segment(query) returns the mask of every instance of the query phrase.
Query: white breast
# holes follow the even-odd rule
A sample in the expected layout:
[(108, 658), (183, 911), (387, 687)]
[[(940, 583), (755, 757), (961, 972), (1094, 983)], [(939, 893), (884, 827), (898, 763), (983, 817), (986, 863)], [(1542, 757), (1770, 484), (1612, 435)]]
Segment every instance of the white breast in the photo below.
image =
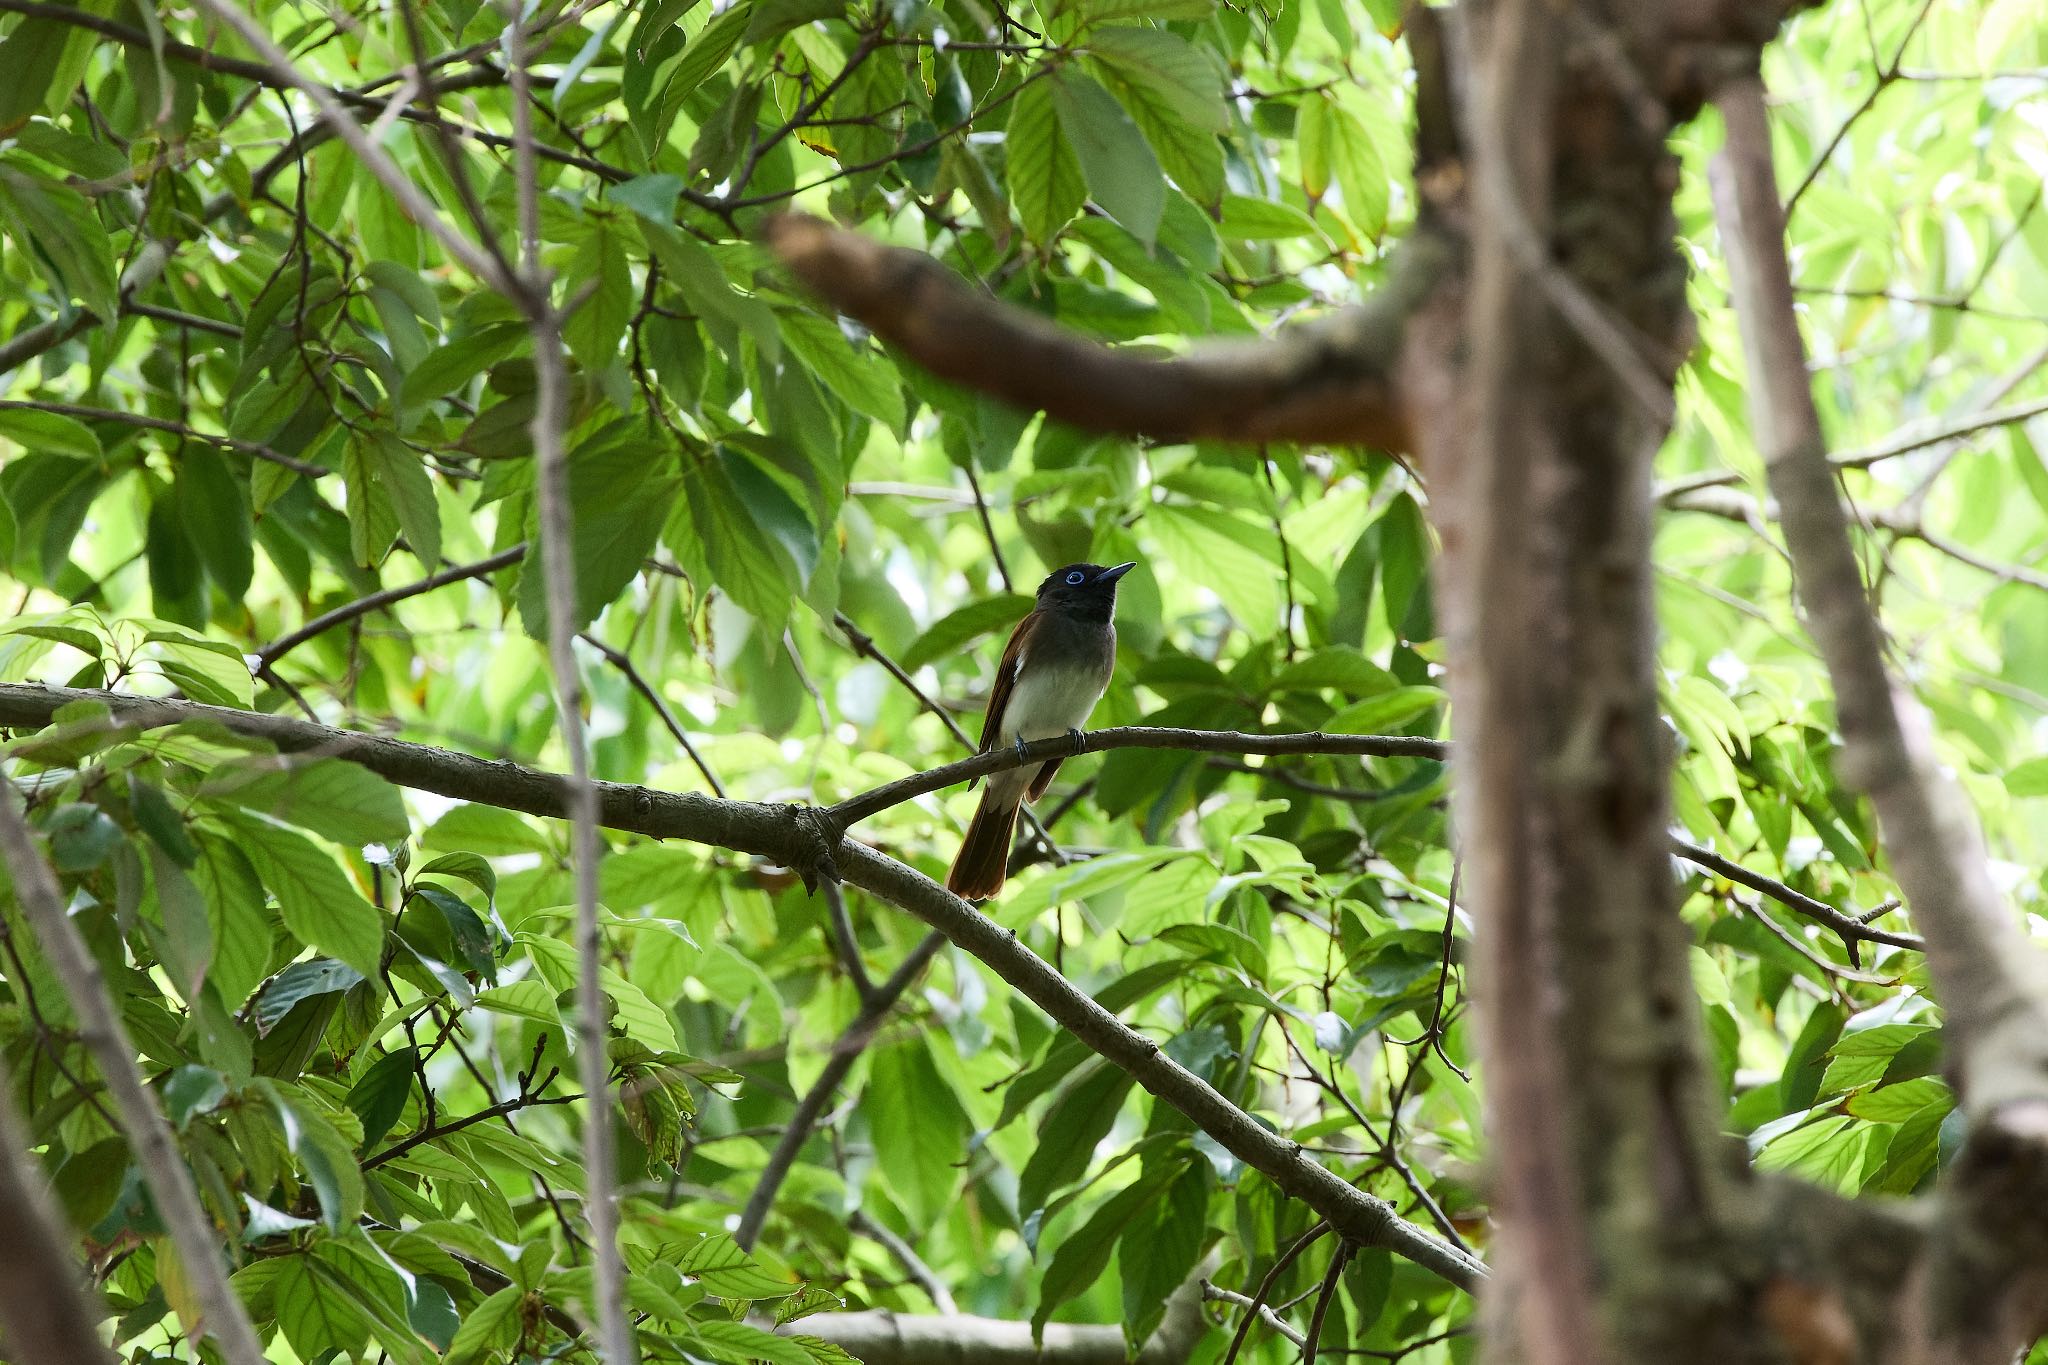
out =
[(1043, 668), (1023, 668), (1004, 707), (999, 745), (1013, 745), (1019, 737), (1029, 740), (1061, 736), (1084, 725), (1102, 693), (1105, 681), (1100, 675), (1080, 670), (1049, 671)]

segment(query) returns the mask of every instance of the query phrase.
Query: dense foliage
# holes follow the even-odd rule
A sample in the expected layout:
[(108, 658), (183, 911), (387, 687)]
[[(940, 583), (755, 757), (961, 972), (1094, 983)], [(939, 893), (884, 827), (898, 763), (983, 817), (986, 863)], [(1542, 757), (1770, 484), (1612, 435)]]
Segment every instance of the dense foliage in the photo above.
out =
[[(534, 7), (543, 236), (575, 376), (568, 471), (597, 776), (766, 801), (829, 801), (968, 752), (993, 655), (1045, 567), (1126, 559), (1117, 675), (1096, 724), (1446, 734), (1421, 484), (1379, 452), (1136, 446), (1028, 419), (909, 371), (798, 296), (755, 240), (765, 214), (796, 204), (930, 252), (1002, 296), (1107, 340), (1174, 347), (1354, 300), (1410, 219), (1407, 64), (1392, 1), (1047, 0), (1031, 10), (924, 0), (653, 0)], [(564, 769), (549, 692), (535, 526), (532, 339), (517, 309), (459, 269), (274, 75), (186, 9), (106, 1), (0, 9), (0, 540), (17, 615), (0, 629), (0, 676), (296, 713), (480, 755)], [(409, 795), (330, 757), (282, 758), (212, 727), (110, 730), (88, 704), (4, 752), (236, 1264), (234, 1282), (280, 1357), (501, 1360), (562, 1355), (588, 1287), (567, 1011), (574, 974), (564, 829), (505, 811)], [(1329, 1344), (1428, 1365), (1469, 1355), (1469, 1298), (1383, 1250), (1350, 1255), (1300, 1241), (1316, 1220), (958, 951), (943, 949), (870, 1037), (826, 906), (785, 870), (719, 850), (610, 837), (602, 871), (632, 1308), (650, 1359), (843, 1359), (766, 1327), (843, 1304), (1031, 1319), (1117, 1324), (1141, 1342), (1189, 1275), (1266, 1301)], [(1831, 420), (1887, 625), (2024, 909), (2048, 895), (2048, 385), (2048, 41), (2031, 0), (1846, 4), (1798, 19), (1771, 59), (1795, 261)], [(1240, 1104), (1421, 1224), (1485, 1250), (1487, 1223), (1442, 763), (1129, 751), (1068, 762), (994, 919)], [(1891, 895), (1867, 810), (1837, 784), (1824, 679), (1791, 611), (1785, 563), (1764, 527), (1703, 181), (1711, 117), (1680, 146), (1701, 343), (1684, 371), (1658, 555), (1677, 832), (1776, 883), (1862, 915)], [(1699, 999), (1733, 1130), (1773, 1167), (1847, 1191), (1913, 1192), (1954, 1143), (1919, 954), (1840, 941), (1771, 899), (1682, 864)], [(306, 73), (347, 100), (451, 220), (509, 254), (517, 237), (502, 13), (469, 0), (278, 6), (263, 18)], [(190, 1303), (57, 984), (11, 901), (0, 909), (0, 1033), (14, 1096), (135, 1360), (181, 1358)], [(747, 1253), (733, 1233), (794, 1108), (841, 1045), (862, 1049)], [(883, 812), (863, 837), (940, 877), (976, 796), (960, 788)], [(923, 926), (853, 893), (856, 951), (878, 981), (914, 950)], [(302, 632), (376, 590), (487, 563), (423, 593)], [(1254, 1325), (1240, 1360), (1295, 1359), (1300, 1346)]]

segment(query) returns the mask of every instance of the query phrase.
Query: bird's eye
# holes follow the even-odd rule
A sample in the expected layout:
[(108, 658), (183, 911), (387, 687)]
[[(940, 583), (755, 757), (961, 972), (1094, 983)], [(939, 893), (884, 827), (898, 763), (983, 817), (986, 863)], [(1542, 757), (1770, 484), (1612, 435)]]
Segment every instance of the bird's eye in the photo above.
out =
[(1066, 583), (1070, 585), (1079, 585), (1084, 583), (1086, 575), (1081, 571), (1075, 570), (1069, 572), (1065, 577)]

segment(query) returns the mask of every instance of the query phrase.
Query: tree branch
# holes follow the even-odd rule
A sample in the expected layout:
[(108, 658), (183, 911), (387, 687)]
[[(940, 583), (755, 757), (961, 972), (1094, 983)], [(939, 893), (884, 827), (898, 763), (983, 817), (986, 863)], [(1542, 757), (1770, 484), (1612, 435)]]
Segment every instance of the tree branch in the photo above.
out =
[(780, 1187), (847, 1073), (878, 1031), (883, 1020), (945, 942), (944, 934), (933, 932), (921, 940), (880, 987), (865, 993), (859, 1012), (834, 1043), (823, 1069), (797, 1106), (765, 1166), (732, 1234), (736, 1243), (744, 1250), (753, 1249)]
[(2044, 1306), (2040, 1290), (2009, 1292), (2043, 1264), (2047, 1250), (2031, 1213), (2048, 1189), (2048, 959), (2030, 943), (1992, 885), (1975, 823), (1935, 764), (1924, 712), (1886, 673), (1882, 632), (1864, 587), (1808, 381), (1793, 302), (1762, 82), (1752, 74), (1729, 84), (1718, 95), (1729, 141), (1712, 166), (1712, 188), (1748, 362), (1752, 418), (1793, 563), (1795, 586), (1836, 692), (1845, 779), (1866, 793), (1878, 817), (1895, 878), (1913, 906), (1948, 1024), (1948, 1063), (1971, 1127), (1957, 1170), (1955, 1197), (1969, 1231), (1936, 1260), (1929, 1334), (1957, 1359), (1983, 1359), (2009, 1345)]
[(1210, 342), (1186, 357), (1168, 358), (1103, 345), (1019, 308), (976, 293), (954, 273), (921, 252), (884, 246), (805, 214), (784, 214), (768, 221), (766, 239), (794, 274), (823, 301), (866, 326), (917, 364), (944, 379), (1082, 428), (1169, 440), (1314, 441), (1406, 449), (1409, 439), (1395, 379), (1407, 317), (1438, 281), (1448, 248), (1424, 232), (1405, 241), (1384, 285), (1371, 301), (1252, 343)]
[(1447, 742), (1421, 737), (1327, 734), (1322, 732), (1270, 734), (1136, 726), (1107, 728), (1082, 733), (1078, 741), (1067, 735), (993, 750), (893, 781), (830, 806), (829, 815), (845, 828), (893, 806), (937, 790), (1050, 757), (1063, 758), (1110, 749), (1141, 748), (1236, 754), (1355, 755), (1443, 760), (1450, 754)]
[[(1487, 1274), (1481, 1262), (1401, 1219), (1390, 1203), (1364, 1193), (1256, 1120), (1079, 990), (1004, 929), (921, 873), (881, 853), (838, 835), (821, 811), (594, 781), (601, 824), (656, 838), (678, 838), (768, 858), (793, 869), (814, 871), (828, 858), (844, 880), (919, 918), (975, 957), (1078, 1037), (1291, 1196), (1299, 1198), (1352, 1241), (1389, 1249), (1464, 1289), (1474, 1290)], [(570, 782), (559, 774), (277, 716), (77, 689), (0, 685), (0, 726), (44, 726), (62, 705), (86, 700), (108, 706), (119, 724), (143, 730), (205, 719), (289, 751), (314, 751), (367, 768), (402, 786), (540, 816), (564, 818), (570, 810)]]
[(466, 565), (453, 565), (420, 580), (371, 593), (314, 618), (299, 629), (259, 648), (255, 654), (260, 670), (267, 670), (286, 654), (329, 630), (382, 608), (455, 582), (486, 575), (517, 562), (526, 554), (526, 542), (521, 542), (495, 555)]

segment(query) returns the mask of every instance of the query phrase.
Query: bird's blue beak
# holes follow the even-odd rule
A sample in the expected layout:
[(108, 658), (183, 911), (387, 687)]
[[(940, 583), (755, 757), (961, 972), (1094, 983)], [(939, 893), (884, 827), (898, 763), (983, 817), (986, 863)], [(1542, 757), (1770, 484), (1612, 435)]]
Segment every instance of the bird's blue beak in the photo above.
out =
[(1093, 585), (1100, 586), (1113, 584), (1136, 566), (1136, 561), (1116, 565), (1104, 570), (1095, 577)]

